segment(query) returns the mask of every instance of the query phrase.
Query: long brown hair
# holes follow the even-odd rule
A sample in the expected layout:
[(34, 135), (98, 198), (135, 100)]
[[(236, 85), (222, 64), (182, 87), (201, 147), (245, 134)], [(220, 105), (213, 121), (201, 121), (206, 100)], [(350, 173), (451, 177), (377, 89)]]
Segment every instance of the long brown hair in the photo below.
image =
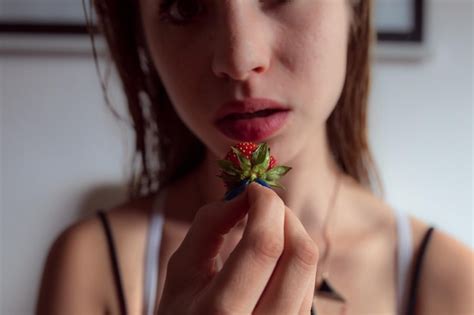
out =
[[(135, 137), (135, 150), (132, 165), (132, 174), (129, 185), (129, 197), (133, 198), (153, 193), (189, 172), (203, 160), (205, 152), (204, 144), (194, 135), (180, 119), (175, 111), (164, 87), (152, 64), (144, 38), (138, 6), (131, 1), (101, 0), (94, 0), (94, 7), (97, 13), (97, 24), (99, 32), (105, 36), (109, 53), (117, 69), (126, 97), (128, 112), (132, 120)], [(372, 0), (358, 0), (352, 2), (353, 18), (348, 46), (347, 71), (344, 87), (337, 104), (327, 121), (328, 138), (331, 151), (341, 169), (359, 183), (373, 191), (376, 187), (383, 194), (383, 189), (377, 169), (368, 145), (367, 124), (367, 110), (370, 85), (370, 54), (373, 36), (371, 11), (372, 7)], [(88, 18), (89, 31), (92, 41), (95, 60), (98, 67), (94, 38), (94, 32)], [(106, 85), (102, 84), (105, 97), (107, 94)], [(113, 109), (106, 97), (106, 104)], [(138, 157), (140, 163), (135, 163)]]

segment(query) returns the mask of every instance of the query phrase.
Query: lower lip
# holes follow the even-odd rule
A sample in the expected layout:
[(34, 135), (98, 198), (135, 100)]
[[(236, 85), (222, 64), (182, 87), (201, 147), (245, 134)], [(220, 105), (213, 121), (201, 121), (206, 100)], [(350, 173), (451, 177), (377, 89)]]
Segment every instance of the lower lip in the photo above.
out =
[(268, 116), (243, 119), (225, 119), (218, 121), (216, 125), (219, 130), (228, 137), (234, 140), (241, 141), (246, 141), (257, 142), (269, 137), (283, 127), (289, 116), (289, 111), (279, 111)]

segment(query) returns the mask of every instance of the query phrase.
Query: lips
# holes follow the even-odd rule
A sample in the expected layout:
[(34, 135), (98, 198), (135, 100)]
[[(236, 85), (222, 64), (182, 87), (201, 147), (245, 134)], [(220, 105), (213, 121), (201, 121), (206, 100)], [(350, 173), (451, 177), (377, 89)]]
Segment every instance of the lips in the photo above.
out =
[(275, 101), (269, 99), (259, 98), (248, 98), (241, 101), (233, 101), (223, 104), (217, 112), (215, 121), (217, 122), (222, 119), (229, 118), (228, 116), (239, 114), (248, 114), (255, 113), (266, 110), (283, 111), (289, 110), (289, 108)]
[(265, 117), (273, 114), (280, 111), (282, 111), (278, 109), (264, 109), (266, 110), (261, 110), (254, 112), (236, 113), (230, 114), (223, 118), (224, 119), (247, 119), (261, 117)]
[(218, 118), (215, 123), (216, 127), (225, 135), (230, 138), (239, 141), (252, 141), (256, 142), (261, 141), (271, 136), (283, 127), (289, 116), (290, 109), (276, 102), (266, 99), (246, 99), (248, 100), (228, 103), (223, 106), (218, 113)]

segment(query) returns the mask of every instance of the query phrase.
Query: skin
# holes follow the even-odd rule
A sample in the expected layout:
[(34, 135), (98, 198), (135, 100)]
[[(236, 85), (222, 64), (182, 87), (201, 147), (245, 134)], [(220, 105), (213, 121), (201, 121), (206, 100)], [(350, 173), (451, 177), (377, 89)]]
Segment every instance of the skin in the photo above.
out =
[[(308, 314), (319, 258), (326, 248), (321, 236), (321, 228), (336, 178), (340, 172), (330, 154), (326, 138), (325, 121), (334, 108), (341, 91), (345, 75), (348, 33), (351, 21), (351, 8), (342, 0), (295, 0), (284, 4), (277, 1), (203, 0), (205, 11), (189, 24), (178, 26), (160, 19), (156, 0), (142, 0), (140, 4), (145, 34), (154, 64), (180, 117), (207, 147), (206, 159), (198, 168), (170, 187), (163, 207), (166, 219), (160, 256), (159, 289), (160, 313), (291, 314)], [(342, 176), (342, 184), (330, 223), (332, 246), (330, 260), (331, 283), (351, 302), (347, 314), (395, 314), (396, 286), (396, 243), (394, 210), (348, 176)], [(225, 189), (218, 178), (215, 160), (223, 156), (233, 141), (216, 130), (212, 123), (218, 107), (229, 99), (266, 96), (292, 108), (289, 124), (266, 140), (280, 163), (294, 168), (281, 180), (287, 191), (273, 191), (253, 184), (238, 200), (229, 203), (220, 202)], [(52, 246), (45, 268), (38, 304), (39, 314), (91, 314), (118, 313), (116, 293), (110, 269), (110, 262), (100, 222), (95, 217), (80, 221), (64, 231)], [(425, 258), (418, 295), (417, 314), (473, 314), (474, 308), (470, 300), (474, 292), (473, 251), (439, 229), (433, 236)], [(129, 310), (138, 314), (142, 306), (143, 260), (151, 206), (154, 196), (128, 202), (108, 211), (117, 245)], [(428, 225), (416, 218), (410, 217), (415, 254)], [(315, 299), (320, 314), (332, 314), (341, 308), (322, 299)], [(214, 266), (218, 253), (224, 264), (219, 274)], [(222, 227), (235, 226), (226, 235)], [(198, 294), (193, 293), (196, 287), (205, 288)], [(246, 279), (245, 286), (239, 286), (239, 279)]]
[(223, 103), (232, 99), (248, 97), (264, 97), (276, 100), (292, 109), (290, 120), (286, 126), (266, 141), (281, 164), (295, 167), (281, 184), (291, 188), (286, 194), (280, 195), (299, 217), (307, 214), (311, 221), (321, 222), (325, 210), (313, 211), (326, 208), (328, 196), (335, 180), (336, 166), (330, 156), (326, 140), (325, 121), (334, 108), (343, 86), (345, 74), (350, 9), (343, 0), (319, 1), (296, 1), (280, 4), (275, 1), (264, 1), (263, 5), (256, 1), (209, 1), (208, 12), (193, 23), (183, 26), (160, 22), (156, 12), (155, 1), (143, 0), (142, 6), (143, 22), (153, 61), (180, 117), (208, 148), (207, 158), (199, 173), (206, 183), (204, 193), (206, 200), (215, 200), (225, 192), (219, 178), (211, 176), (217, 173), (215, 160), (225, 155), (230, 145), (236, 144), (217, 130), (213, 124), (216, 112)]

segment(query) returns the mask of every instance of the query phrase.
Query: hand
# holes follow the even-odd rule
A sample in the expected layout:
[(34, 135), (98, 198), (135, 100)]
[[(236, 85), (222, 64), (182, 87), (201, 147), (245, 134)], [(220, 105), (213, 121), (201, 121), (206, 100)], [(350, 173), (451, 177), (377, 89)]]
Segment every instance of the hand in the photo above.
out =
[[(308, 235), (298, 219), (273, 190), (252, 182), (243, 193), (228, 203), (224, 201), (212, 203), (200, 208), (193, 223), (181, 245), (172, 256), (169, 261), (163, 294), (160, 303), (158, 315), (177, 314), (310, 314), (314, 291), (317, 264), (319, 252), (316, 245)], [(248, 213), (247, 224), (242, 238), (220, 270), (217, 270), (216, 263), (224, 236)]]

